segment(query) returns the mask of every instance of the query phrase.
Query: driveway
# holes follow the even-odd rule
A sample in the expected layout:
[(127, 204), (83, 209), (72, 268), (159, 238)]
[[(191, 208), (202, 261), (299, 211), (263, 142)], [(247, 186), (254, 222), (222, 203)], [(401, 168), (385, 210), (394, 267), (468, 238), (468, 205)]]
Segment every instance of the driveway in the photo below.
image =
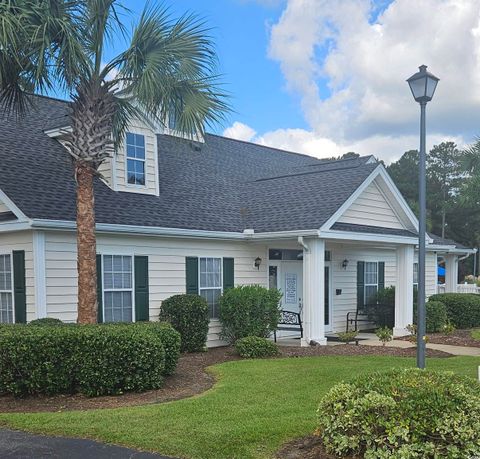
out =
[(49, 437), (30, 434), (24, 432), (0, 429), (0, 458), (6, 459), (78, 459), (171, 459), (156, 454), (143, 452), (117, 446), (109, 445), (89, 440), (58, 437)]

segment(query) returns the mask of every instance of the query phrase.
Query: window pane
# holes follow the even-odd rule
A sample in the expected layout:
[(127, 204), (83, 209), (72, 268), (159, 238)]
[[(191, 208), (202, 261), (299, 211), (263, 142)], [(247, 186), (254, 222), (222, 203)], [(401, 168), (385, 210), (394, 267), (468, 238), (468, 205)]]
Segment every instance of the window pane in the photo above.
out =
[(0, 293), (0, 323), (13, 323), (13, 306), (12, 293)]
[(132, 145), (127, 144), (127, 158), (135, 158), (136, 156), (135, 151), (135, 147)]
[(136, 147), (136, 158), (139, 159), (145, 159), (145, 151), (144, 147)]
[(0, 255), (0, 291), (11, 291), (12, 289), (11, 280), (12, 276), (11, 269), (11, 264), (10, 255)]
[(375, 303), (376, 296), (377, 292), (377, 286), (365, 286), (365, 304), (367, 305), (371, 305)]
[(145, 137), (143, 135), (139, 134), (137, 134), (135, 140), (136, 146), (144, 147), (145, 145)]
[(130, 144), (130, 145), (134, 145), (135, 143), (135, 135), (131, 133), (127, 133), (126, 136), (126, 141), (127, 145)]
[(209, 308), (209, 318), (218, 318), (219, 299), (221, 295), (221, 289), (205, 289), (200, 291), (200, 295), (206, 300)]

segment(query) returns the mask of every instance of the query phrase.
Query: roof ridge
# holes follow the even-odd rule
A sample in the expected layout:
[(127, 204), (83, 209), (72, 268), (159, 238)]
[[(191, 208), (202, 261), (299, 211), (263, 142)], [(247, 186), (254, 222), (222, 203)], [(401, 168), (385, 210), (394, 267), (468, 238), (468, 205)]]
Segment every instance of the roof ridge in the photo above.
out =
[(277, 176), (266, 177), (254, 180), (251, 182), (259, 182), (278, 179), (283, 178), (300, 176), (318, 174), (327, 172), (331, 172), (340, 170), (344, 170), (355, 169), (360, 167), (369, 166), (373, 166), (378, 167), (378, 164), (367, 164), (359, 164), (348, 167), (343, 167), (333, 168), (325, 170), (318, 170), (286, 174), (281, 175)]
[(51, 96), (43, 94), (39, 94), (28, 92), (26, 92), (27, 95), (55, 101), (60, 102), (67, 104), (70, 102), (70, 101), (56, 97)]

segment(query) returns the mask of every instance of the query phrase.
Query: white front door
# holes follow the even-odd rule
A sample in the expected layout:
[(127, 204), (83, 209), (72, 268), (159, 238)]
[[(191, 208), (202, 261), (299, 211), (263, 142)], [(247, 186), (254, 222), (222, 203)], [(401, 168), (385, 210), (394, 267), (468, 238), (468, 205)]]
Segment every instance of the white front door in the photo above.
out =
[(302, 313), (303, 297), (303, 261), (282, 261), (281, 283), (278, 288), (280, 289), (283, 294), (282, 299), (282, 309), (299, 313)]

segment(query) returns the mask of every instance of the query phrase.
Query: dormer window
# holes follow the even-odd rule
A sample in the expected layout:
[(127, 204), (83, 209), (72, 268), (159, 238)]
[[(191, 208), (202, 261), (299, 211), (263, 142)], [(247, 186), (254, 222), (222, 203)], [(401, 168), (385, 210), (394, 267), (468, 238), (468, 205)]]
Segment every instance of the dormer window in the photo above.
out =
[(126, 147), (127, 169), (127, 183), (130, 185), (134, 185), (145, 186), (145, 136), (140, 134), (130, 133), (126, 133)]

